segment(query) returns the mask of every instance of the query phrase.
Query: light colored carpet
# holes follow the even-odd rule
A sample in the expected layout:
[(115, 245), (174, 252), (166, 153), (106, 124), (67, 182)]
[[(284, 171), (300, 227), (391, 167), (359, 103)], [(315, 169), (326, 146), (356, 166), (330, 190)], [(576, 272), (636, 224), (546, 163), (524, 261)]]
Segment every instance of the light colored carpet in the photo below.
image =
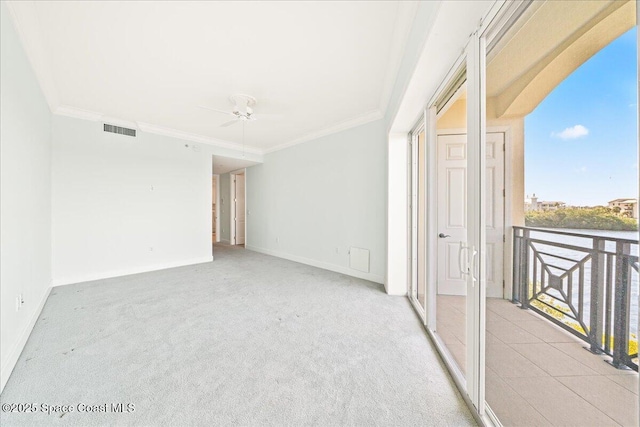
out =
[[(406, 298), (386, 296), (381, 285), (238, 248), (215, 246), (215, 262), (204, 264), (54, 288), (8, 383), (0, 398), (2, 403), (29, 403), (74, 406), (74, 412), (50, 414), (1, 413), (1, 425), (159, 425), (176, 426), (199, 425), (319, 425), (399, 426), (426, 425), (474, 425), (474, 421), (443, 366)], [(133, 403), (136, 411), (128, 413), (101, 412), (78, 413), (77, 404)]]

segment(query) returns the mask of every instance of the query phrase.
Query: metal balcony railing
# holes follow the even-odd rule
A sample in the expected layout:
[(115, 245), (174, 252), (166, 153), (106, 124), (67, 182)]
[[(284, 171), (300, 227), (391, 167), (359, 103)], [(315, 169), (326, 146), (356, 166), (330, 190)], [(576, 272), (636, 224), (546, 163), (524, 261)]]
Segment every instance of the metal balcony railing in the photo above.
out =
[(513, 303), (521, 303), (521, 308), (532, 310), (588, 343), (592, 352), (611, 356), (611, 364), (618, 368), (630, 368), (638, 370), (638, 270), (638, 241), (634, 240), (524, 227), (514, 227), (514, 238)]

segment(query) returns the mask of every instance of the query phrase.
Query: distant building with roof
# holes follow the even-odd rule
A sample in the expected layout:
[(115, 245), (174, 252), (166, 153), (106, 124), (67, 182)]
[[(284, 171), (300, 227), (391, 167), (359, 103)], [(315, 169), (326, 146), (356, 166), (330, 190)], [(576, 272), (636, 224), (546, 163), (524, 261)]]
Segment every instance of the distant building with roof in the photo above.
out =
[(540, 201), (535, 193), (530, 197), (525, 198), (525, 212), (532, 211), (547, 211), (560, 209), (566, 207), (566, 203), (562, 201)]
[(620, 199), (615, 199), (608, 202), (608, 208), (619, 208), (621, 214), (634, 218), (638, 219), (638, 200), (634, 198), (618, 198)]

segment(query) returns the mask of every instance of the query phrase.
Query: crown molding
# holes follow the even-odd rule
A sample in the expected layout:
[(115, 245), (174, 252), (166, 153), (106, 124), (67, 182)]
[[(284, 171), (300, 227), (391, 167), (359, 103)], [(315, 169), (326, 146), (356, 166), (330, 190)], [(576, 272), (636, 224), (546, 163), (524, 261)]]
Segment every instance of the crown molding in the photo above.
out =
[[(114, 125), (138, 129), (143, 132), (151, 133), (163, 136), (171, 137), (184, 140), (196, 142), (212, 146), (239, 151), (243, 150), (243, 145), (231, 142), (169, 128), (141, 122), (126, 120), (105, 115), (101, 113), (77, 108), (64, 105), (60, 105), (54, 110), (52, 114), (85, 120), (106, 122)], [(250, 147), (244, 147), (244, 152), (259, 155), (263, 155), (263, 150)]]
[(52, 76), (52, 68), (46, 52), (41, 43), (40, 25), (38, 20), (34, 2), (32, 1), (4, 1), (25, 54), (33, 70), (42, 92), (52, 113), (59, 107), (59, 95)]
[(251, 147), (243, 146), (240, 144), (192, 133), (141, 122), (137, 122), (138, 127), (141, 131), (190, 141), (202, 143), (207, 145), (239, 151), (259, 155), (263, 155), (263, 150)]
[(63, 105), (59, 105), (53, 110), (53, 114), (86, 120), (93, 121), (98, 121), (102, 120), (103, 115), (99, 113), (87, 110), (80, 109)]
[(376, 109), (356, 117), (336, 124), (314, 132), (309, 133), (301, 137), (265, 150), (264, 149), (263, 154), (271, 153), (316, 139), (368, 123), (381, 119), (385, 116), (380, 110)]
[[(52, 114), (91, 121), (109, 123), (114, 125), (138, 129), (144, 132), (200, 143), (221, 148), (236, 150), (243, 150), (240, 144), (196, 134), (142, 122), (130, 121), (105, 115), (98, 112), (61, 105), (54, 110)], [(364, 114), (303, 136), (268, 149), (262, 149), (251, 147), (244, 147), (244, 152), (261, 156), (265, 154), (277, 151), (355, 127), (377, 120), (382, 119), (385, 115), (377, 109)]]

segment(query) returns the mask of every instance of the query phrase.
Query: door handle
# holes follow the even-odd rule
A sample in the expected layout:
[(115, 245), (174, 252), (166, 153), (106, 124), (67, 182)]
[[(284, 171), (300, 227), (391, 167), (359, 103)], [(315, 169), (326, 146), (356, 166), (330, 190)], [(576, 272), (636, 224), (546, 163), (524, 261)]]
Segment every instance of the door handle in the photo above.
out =
[[(458, 255), (458, 261), (460, 273), (465, 276), (470, 276), (472, 280), (472, 287), (474, 287), (476, 282), (478, 281), (477, 277), (478, 277), (477, 271), (478, 265), (477, 259), (478, 255), (478, 251), (472, 246), (465, 246), (461, 240)], [(466, 270), (463, 265), (462, 254), (464, 250), (468, 251), (466, 259)]]
[(469, 270), (470, 275), (472, 279), (472, 287), (474, 287), (476, 282), (478, 281), (479, 272), (478, 255), (478, 251), (472, 245), (471, 251), (472, 255), (471, 262), (471, 266)]
[(441, 233), (437, 236), (440, 238), (444, 238), (451, 237), (450, 235), (447, 235), (443, 233)]

